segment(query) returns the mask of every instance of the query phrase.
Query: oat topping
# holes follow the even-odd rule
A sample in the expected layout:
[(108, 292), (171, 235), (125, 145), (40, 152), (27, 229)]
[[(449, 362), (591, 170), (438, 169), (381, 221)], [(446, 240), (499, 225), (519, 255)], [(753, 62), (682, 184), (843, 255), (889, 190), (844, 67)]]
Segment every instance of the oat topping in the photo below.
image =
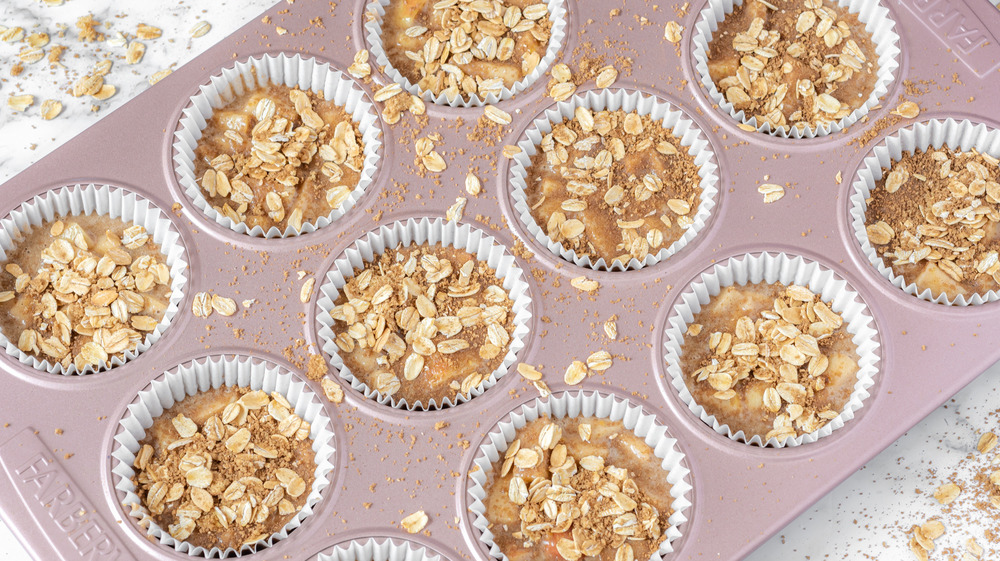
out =
[(944, 149), (906, 154), (886, 170), (870, 196), (866, 213), (866, 228), (869, 240), (880, 257), (909, 283), (914, 282), (922, 289), (930, 288), (936, 293), (943, 292), (953, 297), (1000, 288), (1000, 167), (996, 158), (975, 151), (961, 152)]
[[(773, 298), (772, 306), (758, 314), (742, 315), (716, 325), (727, 328), (687, 337), (701, 345), (707, 344), (708, 352), (687, 375), (694, 383), (701, 386), (709, 399), (726, 402), (744, 394), (751, 383), (758, 388), (763, 387), (761, 413), (773, 419), (771, 430), (764, 436), (765, 440), (776, 438), (779, 442), (802, 433), (813, 433), (840, 413), (828, 403), (822, 405), (818, 394), (827, 387), (831, 360), (828, 349), (836, 332), (843, 333), (843, 318), (806, 287), (794, 285), (785, 288)], [(685, 354), (690, 343), (685, 343)]]
[(24, 353), (60, 364), (65, 368), (74, 365), (78, 370), (109, 363), (112, 357), (122, 357), (126, 351), (135, 351), (138, 345), (159, 323), (167, 306), (171, 279), (170, 272), (159, 249), (141, 225), (129, 225), (109, 217), (81, 216), (49, 223), (29, 233), (10, 254), (0, 275), (0, 310), (6, 316), (2, 322), (4, 332)]
[(526, 181), (527, 202), (537, 223), (550, 238), (564, 247), (594, 260), (602, 258), (609, 264), (616, 260), (626, 264), (633, 258), (640, 260), (669, 246), (693, 225), (701, 194), (699, 168), (678, 137), (648, 116), (619, 110), (594, 112), (585, 107), (578, 107), (572, 119), (556, 125), (542, 139), (539, 153), (533, 157)]
[(310, 424), (295, 414), (289, 401), (281, 394), (237, 388), (221, 388), (187, 398), (156, 419), (133, 462), (138, 473), (132, 478), (139, 496), (154, 521), (176, 539), (203, 547), (238, 548), (245, 544), (252, 544), (278, 531), (302, 509), (313, 481), (316, 467), (310, 439)]
[[(669, 491), (662, 470), (648, 446), (618, 422), (590, 417), (562, 419), (540, 417), (519, 430), (500, 461), (494, 465), (486, 514), (500, 549), (509, 556), (529, 551), (535, 558), (560, 558), (575, 561), (584, 557), (622, 560), (649, 559), (663, 541), (671, 512)], [(558, 557), (549, 551), (554, 544)]]
[(392, 65), (405, 77), (423, 91), (430, 91), (436, 96), (443, 93), (447, 99), (469, 98), (473, 95), (483, 98), (491, 94), (499, 96), (503, 87), (509, 88), (533, 72), (544, 56), (550, 36), (552, 24), (547, 6), (544, 2), (525, 0), (426, 0), (422, 1), (391, 3), (386, 12), (383, 33), (387, 55)]
[(278, 85), (270, 85), (238, 97), (214, 114), (196, 149), (196, 179), (213, 208), (237, 223), (244, 222), (249, 227), (259, 226), (266, 231), (272, 227), (301, 231), (303, 224), (310, 223), (340, 207), (358, 184), (363, 165), (363, 144), (358, 126), (343, 109), (313, 93)]
[(756, 0), (736, 7), (720, 26), (709, 45), (709, 73), (723, 96), (738, 110), (772, 127), (815, 127), (837, 122), (865, 103), (873, 90), (879, 67), (871, 37), (855, 15), (833, 2), (820, 0), (775, 0), (773, 4)]
[(383, 394), (405, 399), (410, 403), (466, 395), (488, 378), (501, 363), (510, 343), (513, 332), (513, 303), (493, 269), (467, 252), (448, 247), (422, 245), (391, 249), (356, 274), (344, 288), (332, 311), (336, 341), (346, 365), (371, 387)]

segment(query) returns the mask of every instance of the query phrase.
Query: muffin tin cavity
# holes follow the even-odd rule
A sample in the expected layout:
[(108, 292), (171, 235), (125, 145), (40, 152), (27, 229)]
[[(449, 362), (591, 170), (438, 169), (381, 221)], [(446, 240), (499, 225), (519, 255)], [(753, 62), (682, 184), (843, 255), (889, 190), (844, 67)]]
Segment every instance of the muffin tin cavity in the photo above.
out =
[[(250, 58), (224, 69), (199, 88), (199, 93), (191, 98), (174, 133), (173, 156), (175, 173), (184, 193), (207, 218), (235, 232), (255, 237), (276, 238), (305, 234), (327, 226), (340, 219), (352, 209), (371, 184), (379, 164), (382, 132), (380, 122), (366, 93), (349, 77), (325, 63), (313, 58), (279, 53)], [(276, 84), (311, 92), (343, 109), (360, 131), (363, 162), (356, 185), (348, 192), (329, 195), (336, 206), (313, 222), (300, 219), (301, 227), (289, 224), (283, 231), (272, 225), (266, 232), (260, 225), (249, 226), (236, 215), (221, 212), (206, 199), (204, 190), (205, 177), (196, 177), (195, 151), (214, 113), (241, 95)], [(270, 153), (276, 144), (284, 143), (283, 150), (290, 150), (288, 141), (296, 139), (275, 133), (261, 143), (254, 142), (253, 156), (249, 160), (259, 159), (265, 161), (258, 169), (273, 164), (278, 171), (290, 161), (282, 156), (283, 152)], [(270, 211), (274, 202), (254, 200), (247, 188), (241, 190), (231, 165), (212, 166), (211, 171), (231, 175), (220, 195), (229, 192), (233, 207), (250, 196), (252, 204)], [(340, 159), (333, 144), (321, 146), (310, 158), (319, 158), (334, 164)], [(318, 182), (327, 181), (330, 189), (340, 187), (334, 176), (324, 177), (325, 173), (318, 176)], [(272, 112), (258, 104), (253, 115), (263, 120)], [(312, 203), (331, 206), (330, 199)], [(221, 186), (222, 181), (210, 181)]]
[(672, 544), (682, 536), (683, 527), (687, 520), (687, 510), (691, 505), (692, 486), (689, 480), (691, 475), (682, 452), (678, 450), (677, 442), (655, 416), (644, 412), (643, 408), (612, 394), (579, 391), (575, 392), (558, 392), (547, 398), (538, 398), (514, 410), (493, 427), (480, 447), (467, 476), (470, 519), (474, 533), (489, 552), (491, 558), (510, 561), (496, 543), (493, 528), (488, 517), (495, 514), (487, 512), (487, 489), (493, 476), (493, 463), (504, 460), (507, 451), (516, 438), (517, 431), (530, 422), (545, 416), (553, 419), (589, 417), (621, 423), (652, 449), (655, 458), (649, 459), (664, 470), (664, 479), (670, 486), (670, 495), (673, 499), (670, 505), (672, 512), (668, 519), (669, 527), (659, 528), (665, 538), (650, 559), (659, 561), (675, 550)]
[[(879, 341), (871, 313), (851, 286), (833, 271), (816, 262), (783, 253), (759, 253), (734, 257), (714, 266), (689, 285), (675, 305), (666, 326), (665, 357), (669, 381), (689, 410), (720, 435), (750, 445), (772, 447), (797, 446), (813, 442), (844, 427), (863, 406), (879, 371)], [(682, 345), (696, 314), (726, 287), (762, 283), (805, 287), (828, 305), (832, 311), (841, 316), (859, 356), (857, 378), (847, 403), (838, 415), (813, 432), (789, 437), (781, 441), (772, 436), (766, 439), (757, 434), (751, 435), (722, 423), (705, 409), (692, 395), (684, 380), (692, 374), (682, 370)]]
[[(870, 198), (879, 181), (884, 179), (884, 171), (899, 162), (905, 154), (949, 149), (964, 152), (976, 151), (989, 158), (1000, 158), (1000, 130), (967, 120), (959, 121), (950, 118), (925, 121), (902, 129), (874, 148), (859, 169), (850, 198), (851, 226), (863, 254), (880, 275), (905, 293), (926, 301), (949, 306), (976, 306), (1000, 299), (997, 289), (978, 293), (949, 295), (946, 290), (927, 285), (921, 288), (916, 282), (909, 282), (894, 270), (888, 260), (878, 254), (869, 237), (866, 215)], [(941, 202), (941, 209), (930, 208), (936, 220), (945, 225), (956, 221), (967, 223), (966, 217), (977, 217), (980, 210), (996, 215), (1000, 203), (995, 197), (1000, 196), (1000, 189), (987, 182), (979, 184), (982, 191), (973, 196), (971, 189), (955, 195), (971, 199), (968, 210), (954, 203)], [(949, 252), (949, 247), (936, 242), (932, 233), (917, 229), (923, 239), (920, 245), (929, 249), (928, 242), (938, 251)], [(988, 263), (987, 251), (983, 251), (977, 262), (983, 263), (981, 272), (993, 270)], [(994, 231), (986, 237), (997, 237), (995, 222), (987, 221), (985, 227)], [(995, 184), (995, 175), (986, 177)], [(950, 279), (943, 277), (944, 281), (951, 285)], [(893, 232), (894, 237), (904, 232)]]
[[(744, 5), (744, 0), (710, 0), (701, 13), (695, 28), (693, 40), (693, 56), (698, 80), (712, 102), (720, 111), (729, 115), (733, 120), (759, 132), (779, 137), (796, 139), (821, 137), (839, 132), (859, 121), (883, 100), (894, 82), (899, 67), (900, 47), (901, 41), (889, 11), (879, 0), (837, 0), (835, 4), (855, 15), (871, 37), (877, 58), (878, 68), (872, 90), (865, 102), (846, 116), (835, 122), (818, 126), (775, 126), (748, 115), (741, 109), (737, 109), (727, 96), (716, 84), (709, 73), (709, 47), (719, 27), (728, 15), (732, 14), (735, 7)], [(821, 29), (822, 19), (812, 18), (813, 24), (805, 33), (816, 33)], [(751, 56), (755, 54), (752, 49), (741, 54)], [(824, 4), (819, 0), (811, 0), (812, 4), (819, 5)], [(788, 91), (787, 95), (799, 95), (794, 91)], [(803, 4), (810, 5), (810, 0), (804, 0)]]
[[(717, 203), (719, 179), (719, 167), (710, 143), (702, 132), (683, 112), (664, 100), (636, 91), (618, 90), (593, 90), (559, 103), (534, 121), (518, 144), (521, 150), (515, 157), (510, 169), (510, 184), (513, 207), (527, 236), (559, 257), (580, 267), (596, 270), (626, 271), (647, 267), (668, 259), (691, 243), (706, 226)], [(674, 222), (687, 220), (678, 239), (670, 244), (644, 244), (649, 248), (641, 260), (634, 256), (624, 263), (618, 257), (608, 264), (603, 256), (593, 261), (589, 255), (582, 255), (554, 240), (547, 234), (547, 224), (539, 224), (533, 215), (526, 188), (533, 157), (539, 153), (542, 142), (561, 124), (574, 119), (579, 107), (593, 112), (622, 110), (627, 114), (646, 116), (680, 139), (680, 148), (693, 158), (700, 181), (698, 185), (701, 190), (693, 206), (687, 201), (678, 200), (683, 209), (662, 211)], [(665, 178), (649, 177), (649, 183), (658, 191), (664, 188)], [(614, 186), (606, 186), (602, 180), (597, 192), (610, 194), (612, 189), (623, 187), (616, 181)], [(635, 196), (632, 188), (625, 188), (621, 198), (627, 201)], [(636, 178), (645, 183), (646, 178)], [(626, 247), (622, 252), (629, 253)], [(620, 236), (616, 230), (613, 235)]]
[[(43, 226), (51, 226), (58, 221), (71, 222), (74, 217), (107, 217), (128, 226), (141, 226), (134, 239), (123, 240), (135, 244), (152, 242), (159, 246), (160, 262), (170, 271), (165, 298), (156, 298), (162, 302), (160, 319), (152, 326), (143, 325), (142, 338), (133, 348), (118, 352), (109, 352), (121, 347), (119, 343), (101, 339), (103, 356), (80, 369), (73, 362), (66, 366), (54, 359), (40, 340), (34, 344), (42, 350), (29, 354), (19, 348), (19, 335), (0, 332), (0, 344), (12, 358), (37, 370), (63, 375), (85, 375), (123, 365), (147, 350), (163, 336), (178, 311), (178, 305), (183, 297), (188, 274), (185, 250), (178, 233), (168, 216), (147, 199), (121, 188), (92, 184), (64, 187), (43, 193), (22, 204), (0, 222), (0, 264), (18, 265), (9, 261), (9, 254), (17, 249), (25, 236)], [(112, 278), (127, 271), (113, 263), (75, 259), (70, 262), (74, 284), (54, 286), (57, 294), (64, 294), (63, 304), (68, 305), (82, 294), (91, 294), (91, 275), (100, 275), (104, 265), (115, 266)], [(124, 316), (143, 311), (141, 307), (133, 308), (117, 304), (123, 310), (116, 310), (116, 301), (126, 302), (126, 297), (137, 298), (134, 285), (128, 290), (119, 282), (113, 287), (118, 293), (106, 308), (95, 305), (94, 313), (117, 313), (116, 318), (131, 319)], [(64, 319), (71, 325), (73, 321), (63, 312), (54, 310), (44, 312), (54, 323)], [(86, 231), (92, 242), (104, 237), (106, 231)], [(24, 270), (22, 275), (34, 278), (37, 272)], [(42, 253), (42, 262), (55, 258)], [(132, 274), (139, 274), (137, 267), (132, 267)], [(10, 269), (0, 273), (8, 276)], [(78, 352), (90, 352), (86, 347)], [(41, 253), (45, 246), (35, 249)], [(17, 298), (12, 290), (11, 298)]]
[[(330, 356), (330, 362), (353, 388), (381, 404), (412, 411), (433, 410), (455, 406), (482, 394), (506, 374), (517, 359), (517, 354), (524, 347), (531, 317), (531, 300), (523, 273), (505, 247), (494, 238), (470, 226), (440, 219), (423, 218), (388, 224), (358, 240), (333, 266), (326, 276), (326, 283), (321, 286), (317, 319), (324, 352)], [(478, 262), (485, 262), (494, 272), (512, 303), (509, 313), (513, 315), (513, 326), (506, 352), (499, 366), (490, 374), (483, 374), (481, 382), (455, 396), (410, 403), (393, 395), (395, 391), (384, 391), (372, 387), (352, 372), (344, 362), (334, 329), (335, 320), (332, 314), (343, 289), (359, 270), (386, 252), (400, 246), (409, 247), (423, 244), (456, 248), (471, 253)], [(430, 318), (437, 314), (414, 310), (423, 317)], [(396, 387), (407, 381), (394, 378)], [(413, 346), (415, 352), (419, 342), (414, 339)], [(416, 357), (422, 356), (420, 351), (410, 354)], [(359, 312), (359, 321), (364, 318), (364, 312)], [(429, 299), (423, 306), (433, 306)], [(403, 285), (394, 290), (406, 290)]]
[[(483, 96), (478, 94), (459, 95), (449, 98), (446, 91), (436, 95), (431, 90), (423, 90), (404, 76), (390, 61), (384, 39), (385, 27), (395, 22), (384, 21), (392, 0), (373, 0), (366, 5), (366, 22), (364, 27), (372, 59), (382, 69), (391, 82), (398, 84), (409, 93), (436, 104), (452, 107), (475, 107), (507, 100), (528, 88), (538, 80), (542, 79), (554, 62), (567, 37), (567, 9), (566, 0), (544, 0), (552, 26), (547, 48), (532, 71), (509, 87), (504, 86)], [(474, 49), (486, 53), (500, 49), (495, 40), (491, 46), (487, 40), (478, 45), (472, 45), (472, 39), (466, 34), (454, 35), (447, 44), (449, 51), (456, 54)], [(518, 23), (526, 24), (530, 19), (524, 16), (522, 10), (517, 10), (517, 17), (505, 17), (506, 22), (514, 24), (512, 28), (517, 29)], [(435, 0), (428, 0), (427, 4), (443, 4)], [(461, 70), (455, 65), (454, 69), (461, 75)], [(457, 51), (452, 43), (460, 46)], [(453, 7), (458, 2), (450, 2)], [(420, 27), (413, 24), (412, 28)]]
[[(318, 396), (296, 375), (283, 368), (268, 362), (247, 357), (229, 356), (211, 356), (183, 364), (165, 373), (140, 392), (120, 421), (111, 456), (112, 479), (121, 507), (132, 519), (137, 531), (182, 554), (208, 558), (237, 557), (258, 551), (285, 539), (311, 515), (331, 482), (337, 459), (331, 422)], [(290, 410), (304, 421), (310, 423), (309, 432), (315, 457), (316, 469), (312, 486), (308, 491), (305, 506), (279, 531), (255, 543), (227, 549), (196, 547), (185, 541), (178, 540), (154, 522), (137, 494), (132, 479), (136, 474), (136, 458), (148, 430), (164, 411), (185, 399), (222, 386), (247, 388), (281, 395), (291, 404)]]

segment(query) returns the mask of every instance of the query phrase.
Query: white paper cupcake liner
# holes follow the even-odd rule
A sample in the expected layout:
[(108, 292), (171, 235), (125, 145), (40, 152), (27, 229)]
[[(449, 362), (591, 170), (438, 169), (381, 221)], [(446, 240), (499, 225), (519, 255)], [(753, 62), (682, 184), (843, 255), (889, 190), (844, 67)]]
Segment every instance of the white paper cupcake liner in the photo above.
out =
[(1000, 299), (999, 291), (991, 290), (982, 294), (974, 294), (967, 299), (963, 294), (952, 299), (945, 293), (934, 294), (930, 288), (920, 290), (915, 283), (907, 283), (901, 275), (897, 275), (877, 253), (869, 240), (866, 228), (867, 201), (883, 174), (882, 170), (901, 160), (904, 153), (912, 153), (945, 147), (966, 151), (975, 150), (993, 157), (1000, 157), (1000, 131), (966, 120), (958, 122), (953, 119), (925, 121), (903, 129), (874, 148), (870, 156), (865, 159), (858, 173), (850, 200), (851, 206), (852, 225), (863, 252), (880, 274), (906, 293), (921, 299), (939, 304), (961, 306), (979, 305)]
[[(325, 412), (320, 400), (303, 381), (284, 368), (262, 360), (231, 356), (211, 356), (178, 366), (151, 383), (151, 387), (139, 393), (122, 420), (112, 455), (112, 470), (114, 482), (125, 511), (137, 520), (148, 520), (147, 536), (186, 555), (210, 558), (237, 557), (260, 550), (286, 538), (310, 516), (324, 489), (329, 486), (333, 469), (334, 441), (330, 419)], [(278, 532), (252, 545), (243, 546), (240, 550), (196, 547), (184, 541), (178, 541), (155, 523), (137, 495), (132, 479), (136, 475), (133, 465), (140, 443), (155, 420), (176, 403), (188, 397), (224, 386), (234, 386), (279, 393), (288, 399), (295, 414), (311, 424), (310, 436), (317, 466), (314, 480), (305, 504), (298, 514)]]
[(744, 111), (736, 109), (719, 90), (708, 71), (708, 46), (719, 26), (735, 7), (743, 4), (743, 0), (709, 0), (696, 25), (693, 37), (693, 55), (701, 83), (714, 103), (738, 122), (756, 127), (756, 131), (785, 138), (816, 138), (839, 132), (857, 122), (880, 102), (880, 98), (886, 94), (895, 77), (895, 72), (899, 67), (900, 39), (888, 10), (879, 4), (879, 0), (837, 0), (837, 4), (856, 14), (872, 37), (879, 65), (876, 82), (872, 93), (864, 104), (840, 121), (817, 127), (804, 127), (784, 126), (773, 129), (768, 123), (758, 123), (755, 117), (748, 118)]
[(519, 430), (529, 422), (544, 416), (555, 418), (578, 417), (595, 417), (620, 422), (652, 448), (666, 474), (666, 481), (671, 484), (672, 507), (674, 511), (668, 520), (670, 526), (664, 529), (667, 538), (648, 561), (660, 561), (673, 551), (672, 543), (682, 536), (680, 525), (688, 521), (686, 511), (692, 504), (687, 494), (693, 489), (688, 479), (690, 471), (684, 464), (684, 454), (677, 449), (677, 440), (666, 435), (667, 428), (652, 415), (643, 412), (642, 408), (616, 396), (593, 392), (578, 391), (574, 392), (558, 392), (547, 398), (537, 398), (512, 412), (494, 427), (480, 447), (469, 474), (469, 510), (473, 516), (472, 525), (477, 531), (479, 540), (488, 547), (491, 556), (502, 561), (510, 561), (496, 543), (486, 515), (486, 487), (493, 472), (493, 463), (500, 461)]
[[(185, 109), (174, 136), (174, 160), (177, 177), (186, 194), (205, 215), (219, 224), (238, 233), (256, 237), (274, 238), (294, 236), (311, 232), (329, 225), (350, 211), (371, 184), (380, 157), (379, 149), (382, 144), (378, 118), (367, 96), (350, 77), (313, 58), (280, 54), (251, 58), (224, 69), (201, 88)], [(311, 91), (344, 108), (358, 126), (362, 136), (364, 161), (358, 183), (342, 205), (312, 222), (304, 222), (299, 232), (288, 226), (283, 232), (275, 226), (265, 232), (259, 225), (248, 229), (246, 222), (236, 222), (217, 211), (206, 199), (195, 175), (194, 152), (205, 128), (215, 111), (225, 106), (237, 96), (270, 83)]]
[[(318, 322), (320, 326), (319, 335), (323, 343), (323, 349), (330, 357), (330, 363), (353, 388), (379, 403), (409, 410), (435, 410), (457, 405), (482, 394), (504, 376), (515, 362), (519, 351), (524, 347), (524, 339), (528, 332), (528, 322), (531, 316), (531, 303), (527, 284), (512, 255), (495, 239), (468, 225), (442, 219), (423, 218), (396, 222), (369, 233), (346, 251), (344, 256), (335, 261), (320, 289)], [(335, 341), (331, 312), (342, 289), (354, 275), (354, 271), (373, 261), (379, 255), (402, 244), (404, 247), (422, 243), (439, 244), (464, 250), (474, 255), (478, 261), (485, 262), (493, 269), (513, 303), (514, 327), (507, 353), (499, 367), (468, 395), (460, 394), (454, 398), (445, 397), (439, 402), (433, 399), (425, 404), (420, 401), (410, 404), (405, 400), (386, 395), (370, 387), (360, 379), (345, 365)]]
[[(752, 445), (780, 448), (796, 446), (815, 441), (842, 427), (862, 408), (879, 371), (878, 336), (871, 313), (852, 287), (832, 271), (817, 263), (804, 258), (783, 253), (760, 253), (734, 257), (714, 266), (712, 270), (704, 273), (681, 295), (668, 321), (665, 342), (667, 372), (672, 386), (677, 390), (681, 399), (691, 411), (716, 432), (732, 440)], [(681, 366), (682, 347), (687, 330), (695, 315), (727, 286), (762, 283), (806, 286), (843, 317), (845, 327), (857, 349), (859, 371), (852, 393), (840, 414), (815, 432), (787, 438), (782, 443), (773, 437), (764, 442), (762, 435), (746, 435), (742, 430), (735, 432), (726, 424), (721, 424), (714, 415), (709, 415), (689, 392)]]
[[(89, 364), (82, 371), (72, 364), (66, 369), (59, 363), (25, 353), (18, 348), (15, 339), (0, 331), (0, 345), (21, 363), (53, 374), (82, 375), (105, 370), (121, 365), (144, 352), (162, 337), (178, 310), (178, 304), (183, 297), (187, 270), (185, 251), (178, 234), (168, 216), (148, 200), (121, 188), (89, 184), (56, 189), (35, 197), (14, 210), (0, 222), (0, 263), (7, 261), (7, 252), (19, 246), (18, 238), (45, 223), (68, 217), (93, 214), (104, 215), (144, 227), (154, 242), (159, 245), (165, 263), (170, 269), (171, 280), (169, 302), (162, 318), (153, 331), (149, 332), (133, 351), (126, 351), (123, 356), (115, 356), (95, 366)], [(27, 272), (33, 277), (35, 272)]]
[[(513, 159), (510, 178), (514, 208), (524, 226), (537, 241), (556, 255), (579, 266), (597, 270), (621, 271), (638, 269), (658, 263), (677, 253), (692, 241), (705, 226), (716, 203), (718, 188), (717, 162), (704, 133), (680, 111), (668, 103), (650, 95), (620, 89), (616, 91), (608, 90), (594, 90), (582, 95), (576, 95), (548, 110), (534, 122), (518, 145), (522, 149)], [(531, 166), (531, 159), (537, 152), (543, 137), (553, 130), (554, 125), (573, 119), (576, 108), (581, 106), (596, 111), (633, 111), (659, 122), (675, 136), (681, 139), (681, 145), (687, 148), (699, 170), (701, 192), (699, 205), (693, 219), (693, 223), (677, 241), (655, 253), (650, 253), (641, 261), (633, 258), (625, 264), (616, 258), (609, 266), (603, 257), (594, 262), (586, 255), (582, 256), (551, 239), (532, 216), (526, 193), (528, 171)]]
[(545, 54), (533, 72), (510, 87), (502, 87), (500, 95), (488, 94), (484, 99), (472, 94), (467, 100), (460, 95), (450, 101), (444, 93), (434, 96), (433, 92), (422, 90), (402, 75), (389, 61), (383, 41), (383, 21), (387, 8), (392, 0), (373, 0), (367, 4), (366, 12), (367, 20), (364, 26), (370, 53), (378, 66), (383, 68), (386, 76), (391, 80), (399, 84), (408, 92), (432, 103), (453, 107), (473, 107), (497, 103), (511, 98), (516, 94), (526, 89), (545, 74), (553, 63), (565, 39), (567, 22), (565, 0), (544, 0), (549, 9), (549, 17), (552, 24), (551, 34)]
[(336, 546), (329, 551), (319, 554), (313, 561), (441, 561), (442, 556), (416, 544), (396, 539), (369, 538), (368, 540), (355, 540), (349, 543)]

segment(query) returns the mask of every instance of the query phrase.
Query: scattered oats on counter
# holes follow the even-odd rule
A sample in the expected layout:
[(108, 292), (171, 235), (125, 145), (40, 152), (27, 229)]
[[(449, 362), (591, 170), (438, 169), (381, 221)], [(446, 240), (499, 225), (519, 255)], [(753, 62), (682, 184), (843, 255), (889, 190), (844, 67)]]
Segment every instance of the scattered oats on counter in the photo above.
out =
[(22, 112), (34, 104), (34, 96), (27, 94), (23, 94), (21, 95), (13, 95), (8, 98), (8, 105), (13, 111)]
[(608, 338), (612, 340), (616, 340), (618, 335), (617, 325), (615, 320), (610, 319), (604, 323), (603, 328), (605, 333)]
[(199, 38), (204, 36), (210, 31), (212, 27), (210, 23), (205, 21), (200, 21), (191, 28), (190, 32), (189, 32), (192, 38)]
[(511, 115), (505, 111), (493, 105), (486, 105), (484, 108), (484, 117), (493, 122), (503, 126), (509, 125), (512, 121)]
[(348, 72), (355, 78), (365, 78), (371, 75), (371, 67), (369, 63), (369, 51), (365, 50), (360, 50), (355, 55), (352, 63), (348, 68)]
[(595, 84), (597, 87), (602, 89), (611, 87), (618, 79), (618, 72), (614, 67), (609, 65), (602, 68), (598, 73), (595, 79)]

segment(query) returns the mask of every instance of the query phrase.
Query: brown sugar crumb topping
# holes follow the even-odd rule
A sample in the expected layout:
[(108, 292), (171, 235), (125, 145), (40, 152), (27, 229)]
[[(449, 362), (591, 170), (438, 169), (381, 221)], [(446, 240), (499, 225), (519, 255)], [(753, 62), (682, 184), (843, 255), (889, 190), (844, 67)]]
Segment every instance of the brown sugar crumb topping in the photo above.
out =
[(356, 186), (364, 161), (362, 136), (357, 125), (343, 109), (325, 101), (312, 92), (275, 85), (270, 85), (235, 100), (215, 114), (199, 143), (197, 167), (198, 182), (214, 208), (234, 222), (260, 226), (266, 230), (271, 227), (301, 229), (304, 222), (310, 222), (341, 206)]
[(467, 252), (446, 247), (422, 245), (411, 248), (400, 247), (386, 252), (351, 278), (330, 314), (335, 321), (336, 342), (350, 368), (383, 395), (397, 395), (409, 401), (461, 394), (466, 395), (481, 384), (500, 364), (509, 346), (513, 330), (512, 302), (493, 269)]
[[(506, 497), (519, 508), (520, 529), (512, 532), (512, 537), (522, 542), (526, 548), (550, 539), (563, 559), (575, 561), (583, 557), (610, 559), (608, 552), (617, 560), (644, 559), (653, 553), (666, 538), (665, 532), (671, 511), (662, 512), (652, 505), (647, 489), (640, 488), (631, 470), (606, 463), (605, 456), (588, 455), (577, 458), (568, 452), (567, 444), (563, 443), (563, 428), (558, 424), (541, 419), (533, 422), (543, 424), (534, 443), (519, 438), (513, 441), (505, 453), (499, 476), (504, 477), (515, 467), (538, 475), (534, 477), (511, 476)], [(591, 423), (578, 423), (577, 428), (580, 440), (589, 442), (591, 434)]]
[(871, 193), (866, 214), (866, 230), (870, 241), (878, 254), (909, 282), (914, 282), (914, 274), (899, 268), (914, 265), (934, 265), (966, 291), (978, 292), (1000, 287), (1000, 168), (997, 159), (976, 151), (964, 152), (941, 149), (902, 155), (902, 159), (883, 171), (884, 175)]
[(640, 260), (672, 244), (693, 224), (701, 192), (698, 167), (678, 137), (648, 116), (619, 110), (593, 112), (585, 107), (578, 107), (572, 119), (554, 126), (552, 132), (542, 137), (540, 153), (533, 157), (527, 180), (527, 193), (532, 215), (552, 240), (580, 255), (626, 262), (633, 258)]
[[(310, 425), (294, 413), (291, 405), (282, 394), (236, 388), (209, 391), (193, 399), (206, 408), (192, 410), (182, 401), (158, 418), (133, 462), (139, 473), (133, 478), (137, 493), (157, 524), (166, 529), (175, 539), (204, 547), (236, 548), (256, 542), (279, 530), (302, 508), (313, 481), (316, 467), (310, 439)], [(196, 417), (200, 414), (205, 420), (199, 424), (184, 414)]]
[(709, 48), (709, 73), (724, 97), (746, 116), (775, 127), (828, 125), (846, 117), (863, 104), (874, 88), (878, 67), (873, 41), (856, 16), (836, 4), (819, 0), (775, 0), (774, 4), (757, 0), (749, 0), (746, 4), (736, 7), (721, 25)]
[(696, 382), (708, 384), (715, 392), (713, 398), (724, 401), (734, 398), (741, 389), (741, 382), (750, 378), (774, 384), (763, 391), (764, 408), (774, 414), (773, 429), (765, 436), (765, 440), (775, 438), (781, 441), (797, 435), (797, 430), (807, 433), (815, 432), (840, 413), (829, 408), (817, 410), (814, 404), (815, 393), (826, 388), (825, 374), (830, 362), (824, 351), (825, 341), (844, 324), (842, 317), (831, 309), (806, 287), (791, 285), (774, 302), (773, 309), (762, 313), (756, 318), (745, 316), (738, 318), (732, 331), (718, 331), (711, 333), (708, 343), (712, 358), (691, 374)]
[[(31, 241), (51, 241), (35, 255), (38, 247), (18, 247), (4, 267), (5, 274), (0, 273), (0, 308), (7, 317), (2, 324), (22, 352), (60, 363), (65, 369), (74, 364), (78, 370), (108, 362), (111, 358), (135, 350), (146, 334), (153, 331), (163, 316), (171, 280), (170, 271), (144, 226), (119, 223), (95, 239), (81, 225), (109, 219), (102, 217), (81, 217), (73, 222), (56, 221), (50, 225), (47, 238), (35, 238)], [(39, 264), (36, 270), (26, 270), (28, 259)], [(15, 325), (12, 318), (19, 318), (20, 322)], [(24, 241), (21, 246), (35, 245)]]
[(547, 5), (543, 2), (530, 3), (523, 0), (430, 0), (422, 2), (395, 2), (388, 8), (385, 19), (387, 52), (395, 67), (422, 90), (438, 95), (444, 93), (449, 100), (476, 95), (482, 98), (490, 94), (499, 96), (503, 87), (509, 87), (534, 71), (544, 55), (551, 33), (552, 24)]

